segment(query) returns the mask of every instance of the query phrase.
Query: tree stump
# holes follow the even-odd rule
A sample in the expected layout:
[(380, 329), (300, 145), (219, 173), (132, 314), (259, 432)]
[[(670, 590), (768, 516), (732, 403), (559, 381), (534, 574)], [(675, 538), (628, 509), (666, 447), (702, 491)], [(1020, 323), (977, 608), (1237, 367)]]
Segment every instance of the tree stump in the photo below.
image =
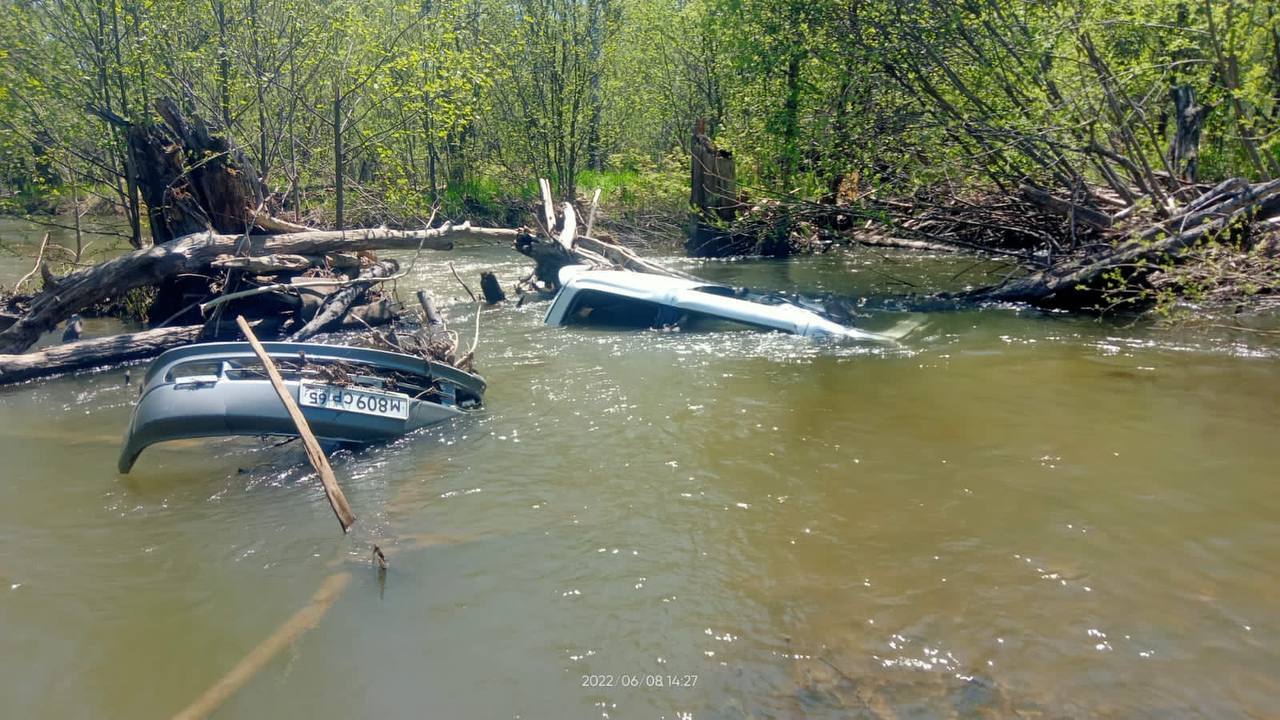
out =
[[(139, 190), (147, 206), (154, 244), (160, 244), (193, 233), (211, 230), (227, 234), (244, 233), (253, 227), (263, 203), (264, 189), (253, 165), (224, 135), (213, 133), (201, 117), (185, 117), (174, 101), (166, 98), (156, 101), (155, 108), (163, 123), (126, 124), (129, 150), (137, 172)], [(127, 122), (117, 118), (112, 122)]]
[(496, 304), (505, 300), (506, 296), (495, 274), (490, 271), (482, 271), (480, 277), (480, 285), (481, 291), (486, 303), (490, 305)]
[(1181, 180), (1194, 184), (1197, 180), (1198, 170), (1198, 151), (1201, 129), (1208, 108), (1197, 103), (1194, 89), (1188, 85), (1171, 87), (1170, 94), (1174, 105), (1176, 126), (1175, 133), (1170, 146), (1170, 164)]
[(722, 257), (741, 253), (740, 244), (723, 226), (734, 220), (738, 206), (736, 183), (736, 170), (733, 156), (729, 151), (717, 148), (713, 141), (705, 134), (705, 120), (699, 120), (692, 135), (691, 150), (690, 203), (695, 210), (690, 235), (686, 243), (686, 253), (695, 257)]

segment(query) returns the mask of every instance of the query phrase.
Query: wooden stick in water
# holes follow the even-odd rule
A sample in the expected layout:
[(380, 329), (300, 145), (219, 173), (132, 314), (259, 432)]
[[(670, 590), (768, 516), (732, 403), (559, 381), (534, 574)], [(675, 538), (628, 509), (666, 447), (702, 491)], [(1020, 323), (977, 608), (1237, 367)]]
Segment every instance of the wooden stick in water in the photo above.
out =
[(291, 617), (255, 648), (222, 678), (186, 708), (174, 716), (174, 720), (198, 720), (209, 716), (246, 684), (275, 657), (307, 631), (315, 627), (351, 581), (351, 573), (341, 572), (328, 577), (312, 597), (310, 602)]
[(348, 531), (355, 520), (354, 516), (328, 462), (326, 457), (296, 402), (286, 386), (275, 365), (256, 337), (248, 323), (243, 316), (237, 316), (237, 324), (263, 365), (273, 386), (293, 421), (302, 439), (308, 458), (320, 477), (330, 504), (344, 531)]
[(454, 267), (451, 262), (447, 264), (455, 278), (467, 293), (473, 302), (477, 302), (477, 298), (475, 294), (460, 276)]

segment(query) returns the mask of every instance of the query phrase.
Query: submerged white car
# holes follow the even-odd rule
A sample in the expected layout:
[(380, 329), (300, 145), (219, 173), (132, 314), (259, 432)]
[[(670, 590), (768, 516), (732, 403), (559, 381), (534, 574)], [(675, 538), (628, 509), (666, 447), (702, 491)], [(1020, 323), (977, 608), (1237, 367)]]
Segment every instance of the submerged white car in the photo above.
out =
[(744, 298), (744, 293), (732, 287), (695, 280), (628, 271), (600, 271), (573, 264), (560, 270), (561, 289), (546, 314), (545, 323), (553, 325), (587, 325), (622, 328), (653, 328), (676, 327), (689, 330), (741, 327), (785, 332), (812, 338), (840, 338), (860, 341), (894, 343), (898, 339), (891, 335), (868, 332), (839, 324), (801, 306), (784, 301), (773, 304)]

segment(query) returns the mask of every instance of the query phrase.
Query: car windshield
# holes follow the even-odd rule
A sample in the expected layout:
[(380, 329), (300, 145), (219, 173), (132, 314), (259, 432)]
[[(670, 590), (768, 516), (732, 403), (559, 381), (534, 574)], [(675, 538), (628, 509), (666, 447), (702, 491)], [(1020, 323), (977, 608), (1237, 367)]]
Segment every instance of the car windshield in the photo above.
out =
[[(597, 290), (585, 290), (578, 293), (565, 317), (565, 323), (572, 325), (585, 325), (615, 329), (676, 328), (687, 331), (715, 331), (720, 330), (769, 329), (748, 323), (701, 312), (690, 311), (651, 301), (631, 298)], [(716, 295), (732, 296), (732, 289), (721, 286), (707, 286), (717, 290)]]

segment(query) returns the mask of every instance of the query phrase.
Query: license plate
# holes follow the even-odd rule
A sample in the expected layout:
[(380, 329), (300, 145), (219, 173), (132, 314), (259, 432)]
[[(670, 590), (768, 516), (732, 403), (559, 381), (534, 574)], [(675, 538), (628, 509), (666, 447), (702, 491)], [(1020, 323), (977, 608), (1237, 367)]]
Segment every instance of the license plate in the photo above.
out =
[(302, 406), (330, 409), (398, 419), (408, 419), (409, 397), (404, 394), (367, 389), (306, 382), (301, 382), (299, 388), (299, 401)]

